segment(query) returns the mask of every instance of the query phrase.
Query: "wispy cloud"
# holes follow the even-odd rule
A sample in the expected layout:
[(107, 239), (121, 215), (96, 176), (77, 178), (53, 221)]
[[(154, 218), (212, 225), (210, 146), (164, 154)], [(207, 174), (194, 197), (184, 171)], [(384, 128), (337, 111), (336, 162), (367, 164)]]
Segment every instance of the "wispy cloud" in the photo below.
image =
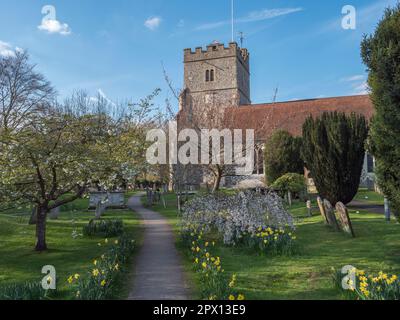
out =
[(369, 92), (369, 87), (365, 75), (354, 75), (352, 76), (346, 77), (342, 79), (341, 78), (341, 82), (346, 82), (350, 84), (352, 90), (352, 94), (368, 94)]
[[(303, 8), (297, 7), (299, 8), (286, 8), (268, 9), (264, 9), (259, 11), (255, 11), (251, 12), (247, 15), (242, 17), (235, 20), (236, 23), (248, 23), (262, 21), (272, 19), (277, 17), (286, 15), (298, 12), (303, 11)], [(209, 30), (214, 29), (228, 25), (232, 22), (228, 20), (224, 20), (226, 21), (221, 21), (210, 23), (202, 24), (195, 28), (199, 31), (204, 30)]]
[(50, 34), (59, 34), (64, 36), (68, 36), (72, 33), (71, 29), (68, 24), (64, 23), (61, 23), (60, 21), (53, 19), (44, 19), (42, 22), (38, 27), (39, 30), (46, 32)]
[(21, 52), (23, 51), (21, 48), (17, 47), (14, 48), (12, 45), (6, 42), (4, 42), (0, 40), (0, 56), (5, 57), (10, 57), (15, 56), (16, 51), (17, 52)]
[(152, 31), (156, 30), (160, 25), (162, 21), (162, 18), (160, 17), (151, 17), (147, 19), (144, 24), (146, 28), (147, 28)]

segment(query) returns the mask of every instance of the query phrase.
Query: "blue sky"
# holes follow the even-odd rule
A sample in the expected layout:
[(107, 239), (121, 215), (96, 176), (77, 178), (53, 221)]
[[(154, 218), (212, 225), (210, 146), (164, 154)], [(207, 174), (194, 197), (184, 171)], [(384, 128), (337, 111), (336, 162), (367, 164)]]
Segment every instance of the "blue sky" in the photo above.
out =
[[(85, 89), (92, 95), (101, 92), (113, 101), (129, 99), (137, 100), (152, 92), (156, 87), (163, 90), (157, 101), (161, 105), (166, 97), (171, 97), (163, 77), (162, 62), (177, 89), (183, 86), (183, 49), (206, 45), (215, 40), (226, 43), (231, 40), (230, 21), (230, 0), (149, 0), (145, 1), (133, 0), (98, 1), (93, 0), (23, 1), (0, 0), (0, 53), (6, 54), (16, 48), (27, 49), (37, 67), (56, 86), (61, 98), (71, 93), (74, 89)], [(242, 31), (246, 35), (244, 44), (251, 52), (251, 83), (253, 103), (271, 102), (275, 87), (279, 87), (278, 100), (282, 101), (298, 99), (359, 94), (365, 92), (365, 69), (360, 58), (360, 43), (363, 34), (372, 32), (382, 14), (385, 7), (396, 4), (396, 0), (250, 0), (235, 0), (235, 36), (238, 40), (237, 32)], [(344, 30), (341, 26), (343, 5), (353, 5), (357, 10), (357, 30)], [(56, 8), (56, 18), (43, 23), (42, 9), (47, 4)]]

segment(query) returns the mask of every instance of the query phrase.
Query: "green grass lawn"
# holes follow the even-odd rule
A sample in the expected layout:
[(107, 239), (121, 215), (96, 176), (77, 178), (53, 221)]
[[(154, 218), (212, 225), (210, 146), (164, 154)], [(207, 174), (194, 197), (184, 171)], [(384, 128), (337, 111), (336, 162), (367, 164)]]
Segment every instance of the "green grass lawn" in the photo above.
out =
[(384, 196), (376, 192), (367, 190), (368, 189), (360, 189), (354, 200), (370, 203), (368, 204), (383, 205), (384, 205)]
[[(231, 248), (218, 244), (215, 253), (221, 257), (222, 264), (227, 274), (237, 273), (238, 279), (237, 290), (245, 294), (247, 299), (340, 299), (344, 297), (333, 285), (331, 268), (340, 269), (344, 266), (349, 264), (372, 273), (382, 270), (391, 273), (400, 273), (400, 225), (393, 223), (386, 223), (381, 215), (350, 212), (357, 238), (353, 239), (342, 233), (336, 233), (323, 224), (322, 218), (318, 211), (314, 209), (314, 217), (307, 217), (307, 210), (304, 203), (295, 203), (290, 210), (296, 220), (297, 236), (300, 253), (294, 256), (286, 257), (279, 257), (263, 256), (244, 248)], [(153, 208), (166, 216), (177, 233), (179, 221), (175, 208), (176, 202), (174, 195), (168, 195), (168, 208), (164, 209), (160, 204)], [(191, 263), (185, 253), (186, 260), (186, 267), (189, 272)], [(196, 287), (196, 276), (192, 275), (193, 283)], [(178, 240), (177, 246), (180, 250), (184, 250)]]
[[(19, 283), (27, 281), (39, 281), (45, 276), (41, 274), (42, 267), (46, 265), (53, 265), (56, 269), (57, 273), (59, 294), (61, 298), (68, 298), (69, 294), (66, 280), (69, 275), (77, 273), (83, 275), (89, 271), (95, 258), (100, 257), (106, 250), (103, 238), (89, 238), (80, 236), (76, 239), (72, 238), (72, 233), (75, 228), (81, 235), (83, 226), (87, 224), (94, 216), (94, 212), (87, 212), (88, 199), (82, 199), (63, 207), (59, 220), (48, 220), (47, 227), (47, 242), (49, 250), (43, 253), (34, 252), (35, 236), (35, 226), (28, 226), (29, 216), (18, 214), (0, 214), (0, 286), (13, 283)], [(142, 229), (140, 220), (134, 212), (127, 210), (111, 210), (105, 212), (104, 219), (123, 219), (126, 232), (130, 234), (137, 242), (138, 247), (142, 240)], [(120, 288), (118, 296), (122, 298), (127, 297), (130, 281), (125, 281), (133, 275), (129, 272), (124, 275), (124, 280), (118, 285)], [(98, 246), (98, 242), (103, 242), (103, 246)]]

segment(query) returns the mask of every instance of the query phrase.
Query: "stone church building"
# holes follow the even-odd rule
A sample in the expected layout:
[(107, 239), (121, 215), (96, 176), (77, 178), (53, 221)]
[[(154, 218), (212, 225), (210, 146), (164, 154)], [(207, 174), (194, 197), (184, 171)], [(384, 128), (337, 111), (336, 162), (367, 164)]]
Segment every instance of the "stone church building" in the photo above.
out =
[[(251, 187), (263, 185), (264, 179), (263, 145), (275, 131), (281, 129), (286, 130), (293, 135), (301, 135), (303, 123), (310, 114), (315, 117), (332, 111), (363, 114), (368, 120), (373, 116), (374, 108), (368, 95), (351, 96), (283, 102), (259, 104), (251, 104), (250, 69), (250, 55), (247, 49), (240, 48), (237, 43), (230, 43), (227, 47), (219, 43), (213, 43), (204, 50), (201, 46), (194, 50), (190, 49), (184, 49), (184, 89), (180, 98), (180, 111), (178, 115), (178, 126), (183, 128), (189, 123), (194, 123), (203, 128), (218, 128), (216, 119), (223, 119), (226, 128), (243, 130), (254, 129), (257, 146), (255, 154), (255, 167), (254, 174), (250, 176), (242, 176), (228, 175), (222, 179), (221, 186), (228, 187)], [(195, 187), (209, 182), (209, 178), (202, 168), (194, 168), (187, 176), (186, 184)], [(362, 184), (370, 186), (373, 182), (373, 158), (367, 154), (363, 173)]]

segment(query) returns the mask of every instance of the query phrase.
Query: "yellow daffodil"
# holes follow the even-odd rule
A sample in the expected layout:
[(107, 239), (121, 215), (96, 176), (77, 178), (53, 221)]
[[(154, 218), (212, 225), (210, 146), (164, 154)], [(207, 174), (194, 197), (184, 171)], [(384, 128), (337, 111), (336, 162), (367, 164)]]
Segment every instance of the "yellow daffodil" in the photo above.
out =
[(239, 294), (237, 300), (241, 300), (239, 301), (245, 300), (245, 296), (243, 294)]
[(68, 282), (70, 285), (73, 281), (73, 276), (70, 276), (67, 281), (68, 281)]
[(115, 245), (118, 245), (119, 241), (117, 240), (114, 241)]
[(74, 277), (77, 281), (80, 277), (80, 275), (79, 274), (75, 274)]
[(97, 260), (94, 260), (93, 263), (96, 267), (97, 264)]
[(232, 301), (235, 300), (235, 296), (231, 295), (230, 295), (228, 299)]
[(101, 285), (103, 288), (106, 284), (106, 280), (102, 280)]
[(100, 273), (98, 269), (94, 269), (92, 272), (92, 275), (95, 277), (97, 277)]

